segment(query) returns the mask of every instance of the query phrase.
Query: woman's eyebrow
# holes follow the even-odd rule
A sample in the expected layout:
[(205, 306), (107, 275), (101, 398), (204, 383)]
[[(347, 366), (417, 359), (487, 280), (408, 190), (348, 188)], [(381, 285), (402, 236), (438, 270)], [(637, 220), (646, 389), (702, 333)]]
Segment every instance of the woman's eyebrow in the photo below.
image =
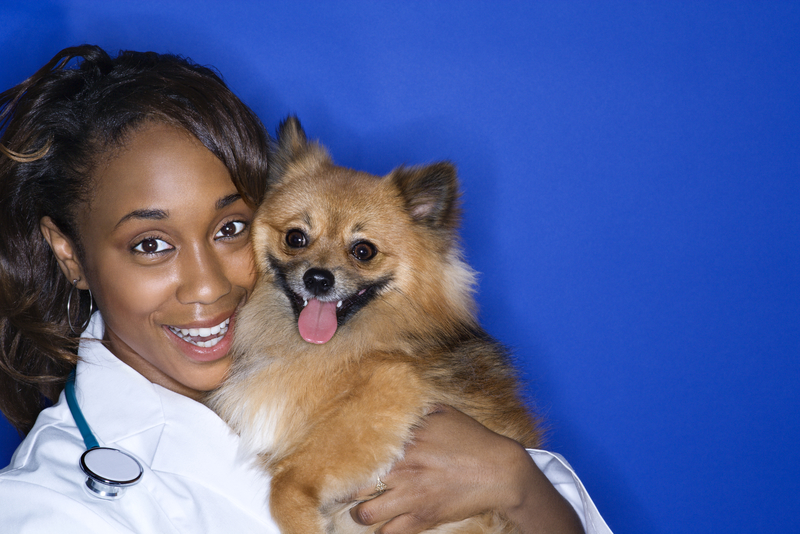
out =
[(138, 210), (135, 210), (129, 213), (120, 219), (114, 228), (118, 227), (126, 221), (132, 219), (137, 219), (160, 220), (165, 219), (169, 217), (168, 212), (160, 209), (142, 209)]
[(223, 209), (233, 203), (242, 198), (239, 193), (235, 193), (230, 195), (223, 197), (218, 200), (216, 204), (216, 209), (219, 210)]

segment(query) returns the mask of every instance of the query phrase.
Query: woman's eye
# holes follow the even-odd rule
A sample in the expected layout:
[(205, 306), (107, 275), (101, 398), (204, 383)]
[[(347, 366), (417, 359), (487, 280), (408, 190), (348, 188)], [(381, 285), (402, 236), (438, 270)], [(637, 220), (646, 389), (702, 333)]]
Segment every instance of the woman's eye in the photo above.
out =
[(377, 250), (374, 244), (364, 241), (365, 242), (360, 242), (355, 245), (354, 246), (351, 252), (354, 257), (358, 260), (362, 261), (366, 261), (370, 260), (377, 254)]
[(171, 250), (173, 247), (163, 240), (155, 238), (146, 238), (133, 247), (133, 251), (144, 254), (155, 254)]
[(308, 240), (306, 235), (300, 230), (294, 229), (287, 232), (285, 240), (287, 245), (292, 248), (300, 248), (304, 247), (308, 244)]
[(226, 238), (233, 237), (238, 235), (244, 231), (246, 227), (246, 223), (239, 221), (231, 221), (222, 226), (215, 236), (217, 238)]

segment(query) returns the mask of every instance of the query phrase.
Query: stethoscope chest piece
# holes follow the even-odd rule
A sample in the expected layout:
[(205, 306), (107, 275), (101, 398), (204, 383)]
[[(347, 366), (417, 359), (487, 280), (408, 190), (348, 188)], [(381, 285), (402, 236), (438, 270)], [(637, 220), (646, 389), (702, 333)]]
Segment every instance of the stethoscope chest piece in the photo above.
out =
[(113, 500), (121, 497), (125, 489), (139, 482), (143, 473), (143, 469), (140, 463), (132, 456), (117, 449), (101, 447), (95, 447), (85, 451), (81, 457), (80, 465), (87, 477), (86, 486), (92, 493), (101, 498)]

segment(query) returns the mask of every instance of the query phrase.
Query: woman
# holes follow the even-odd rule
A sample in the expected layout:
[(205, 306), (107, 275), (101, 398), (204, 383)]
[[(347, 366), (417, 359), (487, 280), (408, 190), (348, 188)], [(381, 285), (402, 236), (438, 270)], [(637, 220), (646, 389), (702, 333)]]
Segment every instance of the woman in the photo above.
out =
[[(239, 450), (238, 438), (197, 399), (221, 382), (229, 366), (228, 352), (237, 311), (252, 291), (255, 278), (248, 235), (254, 207), (263, 194), (268, 138), (259, 120), (210, 70), (173, 56), (126, 52), (113, 59), (96, 46), (65, 49), (28, 80), (0, 95), (0, 259), (0, 409), (27, 436), (0, 477), (0, 521), (15, 532), (37, 532), (57, 528), (59, 532), (154, 532), (277, 531), (265, 505), (269, 482)], [(385, 523), (380, 532), (415, 532), (491, 509), (504, 513), (525, 532), (595, 532), (606, 528), (578, 481), (558, 457), (542, 451), (527, 451), (452, 409), (432, 415), (407, 449), (405, 457), (384, 479), (386, 492), (351, 509), (354, 521), (367, 525)], [(77, 402), (101, 444), (128, 452), (144, 466), (141, 481), (113, 503), (99, 498), (86, 488), (77, 462), (86, 446), (61, 392), (69, 373), (76, 367)], [(83, 58), (78, 68), (67, 68), (73, 58)], [(375, 492), (367, 487), (355, 502)], [(56, 404), (43, 410), (44, 398)]]

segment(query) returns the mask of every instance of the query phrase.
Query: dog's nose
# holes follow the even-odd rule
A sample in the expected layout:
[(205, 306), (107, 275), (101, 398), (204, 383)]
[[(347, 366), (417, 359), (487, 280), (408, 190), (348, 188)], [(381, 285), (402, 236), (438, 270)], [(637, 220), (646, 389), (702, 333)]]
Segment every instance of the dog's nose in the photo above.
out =
[(325, 294), (332, 289), (335, 283), (334, 275), (328, 270), (316, 268), (307, 270), (303, 277), (304, 285), (310, 292), (316, 296), (320, 296)]

